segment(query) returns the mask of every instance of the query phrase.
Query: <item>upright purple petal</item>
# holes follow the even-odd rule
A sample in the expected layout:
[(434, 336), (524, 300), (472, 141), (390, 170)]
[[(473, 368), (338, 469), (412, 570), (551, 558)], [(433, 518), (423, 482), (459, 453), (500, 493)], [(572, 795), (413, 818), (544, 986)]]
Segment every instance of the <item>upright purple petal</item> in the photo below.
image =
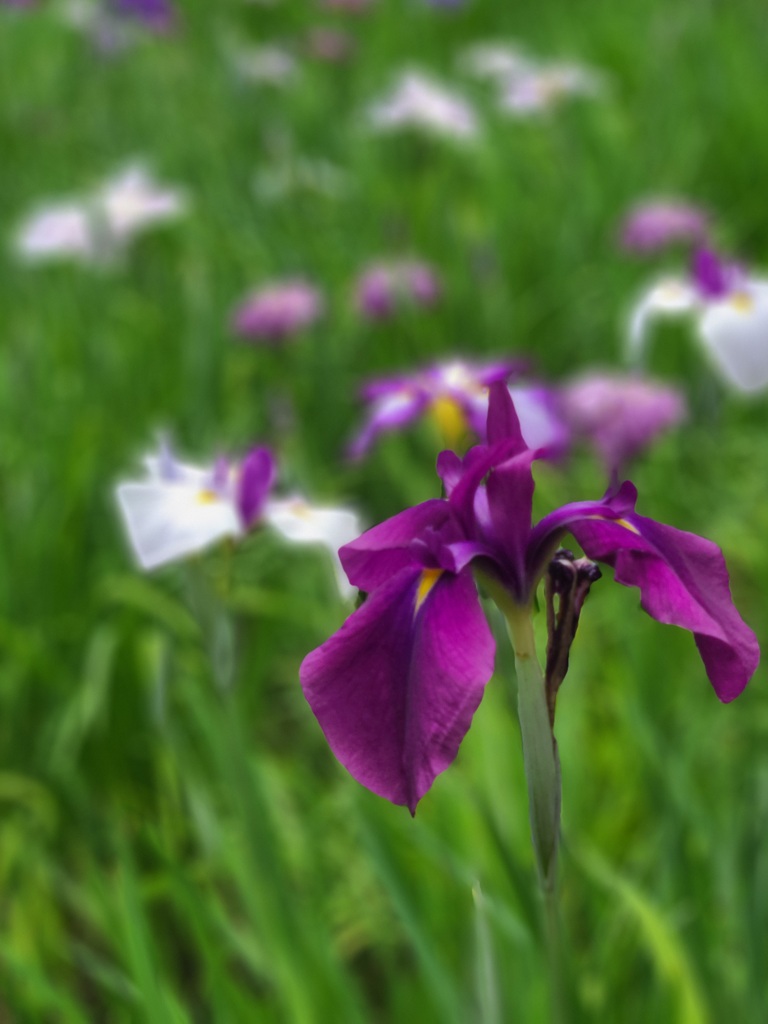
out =
[(726, 565), (721, 550), (711, 541), (632, 513), (616, 522), (588, 518), (572, 524), (569, 529), (589, 557), (614, 566), (616, 582), (640, 588), (642, 608), (660, 622), (679, 626), (692, 632), (710, 680), (720, 701), (729, 702), (741, 693), (756, 669), (759, 661), (759, 648), (754, 634), (741, 618), (732, 601)]
[(247, 530), (259, 519), (276, 477), (276, 463), (269, 449), (265, 447), (259, 447), (250, 451), (242, 463), (237, 493), (237, 507), (244, 526)]
[(408, 805), (412, 813), (438, 774), (452, 763), (493, 671), (494, 643), (468, 570), (457, 576), (432, 570), (405, 568), (374, 592), (334, 636), (304, 659), (300, 674), (303, 690), (336, 757), (361, 784), (395, 803)]
[(343, 567), (351, 583), (362, 590), (368, 592), (378, 587), (405, 567), (420, 567), (421, 563), (411, 550), (411, 543), (431, 528), (436, 529), (443, 525), (451, 513), (448, 503), (440, 499), (431, 499), (412, 508), (407, 509), (367, 531), (354, 541), (343, 546), (339, 553)]
[(505, 383), (500, 379), (490, 385), (487, 424), (487, 441), (490, 446), (502, 441), (515, 443), (511, 454), (516, 454), (528, 447), (523, 438), (518, 417), (515, 409), (513, 400)]
[(491, 537), (495, 539), (497, 547), (497, 556), (503, 559), (505, 573), (512, 574), (507, 583), (522, 602), (526, 599), (527, 585), (525, 564), (526, 560), (526, 546), (531, 533), (534, 483), (531, 467), (534, 456), (532, 451), (526, 450), (495, 467), (488, 476), (486, 487), (490, 520), (489, 528)]
[(734, 266), (720, 259), (714, 251), (704, 248), (699, 248), (695, 253), (693, 258), (692, 273), (693, 280), (699, 292), (704, 298), (709, 300), (721, 298), (728, 293), (733, 285), (736, 270)]

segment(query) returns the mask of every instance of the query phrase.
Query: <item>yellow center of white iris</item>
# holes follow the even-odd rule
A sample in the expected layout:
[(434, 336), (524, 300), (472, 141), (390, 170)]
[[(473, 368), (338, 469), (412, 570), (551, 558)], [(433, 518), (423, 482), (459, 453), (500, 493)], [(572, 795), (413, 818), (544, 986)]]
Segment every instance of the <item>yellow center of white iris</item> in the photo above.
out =
[(439, 569), (426, 569), (422, 571), (417, 588), (415, 605), (414, 610), (414, 616), (417, 614), (429, 594), (439, 578), (442, 574), (443, 570)]
[(754, 300), (748, 293), (741, 291), (737, 291), (732, 294), (729, 299), (730, 305), (739, 312), (744, 313), (750, 312), (753, 308), (754, 304)]
[(218, 494), (212, 490), (207, 488), (204, 488), (199, 491), (197, 495), (197, 501), (201, 504), (211, 504), (217, 502), (219, 498)]

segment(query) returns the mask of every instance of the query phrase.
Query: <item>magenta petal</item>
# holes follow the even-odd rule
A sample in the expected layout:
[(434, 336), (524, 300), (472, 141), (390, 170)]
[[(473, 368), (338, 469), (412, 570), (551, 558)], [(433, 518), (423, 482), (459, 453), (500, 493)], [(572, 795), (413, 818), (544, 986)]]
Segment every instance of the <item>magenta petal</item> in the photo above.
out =
[(660, 622), (676, 625), (692, 631), (709, 678), (720, 701), (729, 702), (741, 693), (756, 669), (759, 661), (759, 648), (754, 634), (741, 618), (732, 601), (726, 565), (721, 550), (711, 541), (631, 513), (622, 521), (583, 520), (569, 527), (588, 557), (614, 565), (616, 582), (640, 588), (642, 608)]
[(430, 528), (439, 528), (451, 514), (448, 503), (440, 499), (432, 499), (406, 510), (367, 531), (358, 538), (340, 549), (339, 554), (344, 569), (352, 585), (366, 592), (373, 590), (405, 567), (421, 567), (421, 564), (411, 551), (411, 542)]
[(522, 436), (519, 420), (512, 397), (506, 384), (502, 381), (496, 381), (490, 385), (487, 424), (487, 441), (490, 446), (502, 441), (514, 442), (511, 454), (516, 454), (528, 448)]
[(242, 463), (237, 494), (238, 509), (244, 526), (249, 529), (259, 518), (276, 477), (276, 464), (271, 452), (267, 447), (259, 447), (250, 451)]
[(428, 397), (420, 393), (409, 394), (403, 391), (398, 395), (382, 398), (375, 402), (371, 414), (348, 447), (348, 456), (353, 459), (358, 459), (366, 455), (380, 434), (406, 425), (415, 420), (422, 414), (428, 403)]
[(420, 570), (404, 569), (370, 596), (335, 635), (305, 658), (300, 673), (303, 690), (336, 757), (361, 784), (395, 803), (408, 805), (412, 813), (438, 774), (452, 764), (493, 671), (494, 641), (480, 606), (474, 582), (468, 570), (458, 576), (442, 573), (417, 609), (417, 594), (422, 576)]

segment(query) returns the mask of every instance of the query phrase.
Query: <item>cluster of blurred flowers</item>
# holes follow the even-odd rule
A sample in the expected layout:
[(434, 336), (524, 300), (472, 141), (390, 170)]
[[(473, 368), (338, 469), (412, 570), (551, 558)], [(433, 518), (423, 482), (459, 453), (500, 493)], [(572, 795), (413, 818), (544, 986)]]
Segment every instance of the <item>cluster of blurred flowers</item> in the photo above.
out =
[[(522, 117), (541, 114), (554, 108), (568, 97), (595, 97), (605, 90), (604, 80), (595, 70), (574, 62), (540, 61), (514, 47), (494, 44), (470, 46), (459, 58), (459, 69), (469, 75), (491, 82), (495, 90), (496, 105), (502, 113)], [(374, 129), (385, 131), (403, 128), (415, 128), (462, 140), (474, 138), (480, 130), (480, 121), (472, 104), (460, 93), (438, 82), (430, 75), (418, 69), (408, 69), (401, 72), (392, 89), (368, 107), (368, 121)]]
[(152, 226), (181, 216), (187, 210), (187, 198), (182, 190), (159, 185), (142, 163), (132, 163), (107, 179), (86, 195), (46, 202), (33, 211), (19, 226), (14, 242), (17, 253), (27, 261), (37, 262), (66, 257), (92, 264), (110, 263), (120, 254), (135, 235)]
[(768, 386), (768, 279), (739, 262), (721, 256), (712, 245), (712, 217), (704, 210), (684, 201), (659, 200), (637, 205), (626, 217), (621, 227), (620, 242), (627, 251), (645, 255), (660, 252), (672, 246), (683, 246), (689, 250), (688, 268), (673, 275), (666, 274), (653, 280), (642, 292), (631, 309), (628, 328), (627, 353), (632, 364), (641, 364), (649, 342), (649, 326), (656, 317), (685, 316), (691, 320), (698, 341), (708, 362), (720, 378), (733, 389), (745, 393), (760, 391)]
[[(287, 278), (277, 281), (267, 282), (250, 292), (236, 308), (232, 320), (233, 331), (245, 340), (270, 344), (285, 342), (316, 322), (324, 312), (325, 302), (322, 292), (317, 286), (302, 278)], [(353, 303), (359, 314), (372, 321), (386, 320), (406, 306), (432, 307), (441, 295), (441, 285), (435, 269), (422, 261), (405, 259), (375, 262), (362, 269), (353, 284)]]

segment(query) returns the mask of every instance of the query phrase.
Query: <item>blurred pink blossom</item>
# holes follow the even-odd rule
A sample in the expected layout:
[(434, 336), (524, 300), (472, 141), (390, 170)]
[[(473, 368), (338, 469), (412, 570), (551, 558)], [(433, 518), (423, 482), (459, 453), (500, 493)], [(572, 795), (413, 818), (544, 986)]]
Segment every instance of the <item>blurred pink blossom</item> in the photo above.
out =
[(591, 444), (600, 456), (609, 475), (621, 472), (631, 460), (641, 453), (661, 435), (683, 422), (687, 415), (686, 401), (682, 393), (675, 388), (637, 375), (624, 375), (603, 371), (590, 371), (561, 385), (559, 405), (563, 419), (576, 438), (581, 438)]
[(703, 244), (707, 240), (710, 224), (710, 217), (703, 209), (683, 200), (671, 199), (651, 199), (634, 206), (625, 217), (620, 228), (620, 242), (626, 250), (644, 253), (654, 252), (675, 243)]
[(236, 333), (246, 339), (274, 344), (280, 343), (313, 323), (321, 316), (324, 306), (323, 298), (319, 290), (304, 280), (298, 278), (268, 283), (250, 294), (234, 312), (233, 327)]

